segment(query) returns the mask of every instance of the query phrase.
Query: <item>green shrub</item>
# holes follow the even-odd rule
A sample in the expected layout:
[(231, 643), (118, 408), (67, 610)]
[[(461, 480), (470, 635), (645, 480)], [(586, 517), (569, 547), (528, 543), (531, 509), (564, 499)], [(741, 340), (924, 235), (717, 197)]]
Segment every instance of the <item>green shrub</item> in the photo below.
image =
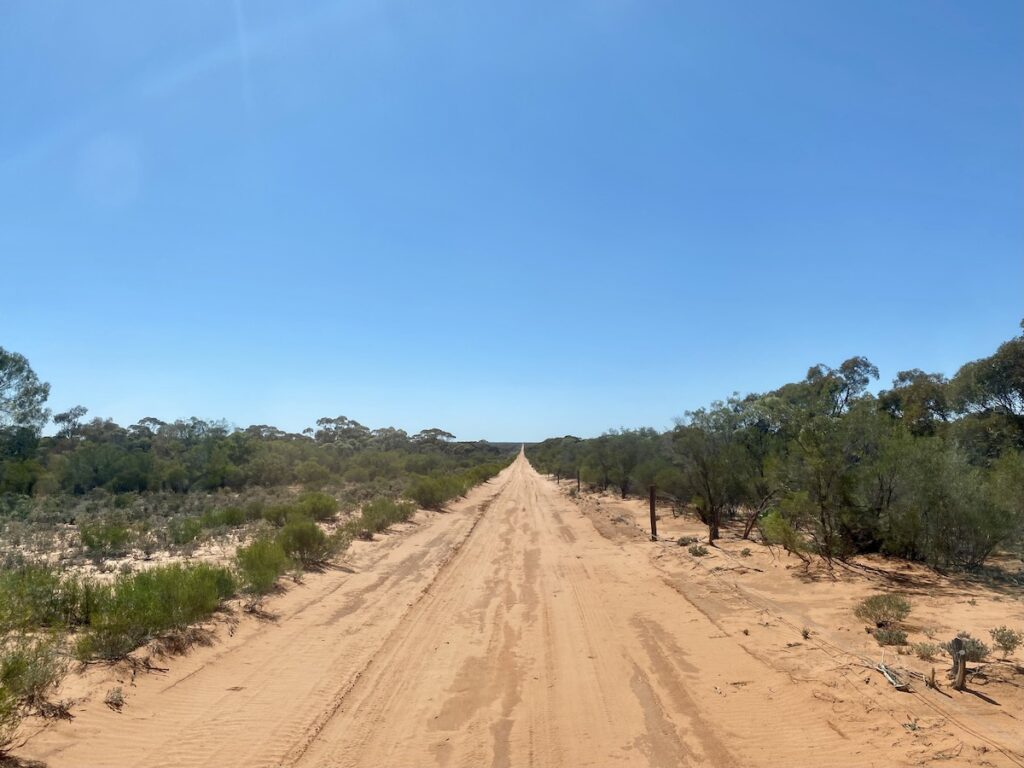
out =
[(203, 522), (198, 518), (190, 517), (188, 518), (179, 518), (172, 520), (169, 526), (169, 534), (172, 543), (178, 546), (185, 546), (194, 542), (201, 535), (203, 528)]
[[(975, 638), (965, 631), (960, 631), (957, 636), (964, 642), (965, 660), (969, 662), (981, 662), (989, 655), (990, 649), (984, 642), (979, 639)], [(953, 653), (952, 648), (952, 643), (948, 643), (943, 647), (952, 658)]]
[(72, 627), (86, 622), (95, 594), (95, 585), (91, 580), (62, 575), (55, 569), (46, 565), (26, 564), (15, 569), (0, 572), (0, 630)]
[[(474, 486), (486, 481), (502, 470), (505, 464), (493, 462), (464, 469), (454, 473), (425, 475), (418, 476), (407, 488), (404, 495), (416, 502), (420, 508), (433, 510), (441, 510), (446, 502), (464, 495)], [(406, 468), (419, 467), (415, 461), (409, 461)]]
[(708, 550), (705, 546), (697, 544), (691, 544), (688, 549), (689, 554), (695, 557), (703, 557), (709, 554)]
[(321, 565), (327, 561), (333, 553), (330, 539), (317, 525), (312, 519), (293, 515), (277, 534), (277, 541), (288, 557), (299, 562), (305, 567)]
[(757, 524), (766, 543), (770, 545), (781, 546), (788, 552), (802, 556), (807, 547), (800, 535), (783, 516), (780, 511), (776, 509), (760, 519)]
[(941, 648), (938, 644), (930, 642), (920, 642), (913, 645), (913, 649), (918, 658), (927, 661), (933, 660), (940, 652)]
[(201, 518), (201, 527), (208, 529), (212, 529), (226, 527), (237, 527), (243, 525), (246, 521), (246, 514), (244, 510), (238, 507), (228, 507), (209, 511), (203, 514)]
[(180, 631), (195, 623), (208, 618), (235, 589), (235, 578), (227, 569), (204, 564), (181, 565), (175, 564), (119, 577), (96, 596), (95, 606), (89, 615), (89, 630), (79, 641), (76, 651), (80, 659), (98, 658), (113, 659), (122, 657), (150, 640), (174, 631)]
[(295, 505), (295, 509), (300, 513), (316, 521), (326, 521), (334, 518), (338, 511), (338, 502), (332, 496), (318, 492), (308, 492), (301, 495)]
[(743, 557), (749, 557), (753, 554), (749, 548), (743, 548), (740, 552), (740, 556)]
[(907, 633), (900, 629), (888, 627), (880, 627), (875, 630), (873, 634), (876, 641), (882, 646), (891, 645), (895, 645), (902, 646), (907, 644)]
[(114, 522), (98, 522), (90, 524), (82, 524), (79, 528), (80, 537), (83, 547), (91, 556), (119, 556), (127, 553), (132, 537), (132, 531), (122, 524)]
[(678, 546), (688, 546), (696, 543), (700, 540), (696, 537), (692, 536), (680, 536), (676, 542)]
[(16, 636), (0, 635), (0, 757), (10, 744), (23, 714), (42, 711), (48, 697), (58, 685), (66, 672), (67, 664), (58, 637), (34, 637), (20, 634)]
[(330, 536), (330, 542), (331, 552), (333, 556), (337, 556), (347, 551), (352, 541), (354, 535), (352, 529), (348, 527), (340, 527)]
[(394, 523), (408, 521), (416, 511), (415, 505), (409, 502), (396, 501), (385, 497), (379, 497), (363, 505), (360, 517), (353, 521), (352, 526), (353, 530), (357, 535), (361, 535), (365, 532), (376, 533), (382, 532)]
[(266, 506), (262, 501), (257, 500), (249, 502), (245, 505), (244, 510), (246, 521), (250, 522), (262, 519)]
[(67, 664), (58, 638), (20, 635), (16, 637), (0, 638), (0, 689), (7, 691), (10, 696), (23, 707), (37, 711), (45, 702), (49, 694), (59, 683), (66, 672)]
[(21, 720), (21, 706), (13, 694), (0, 684), (0, 757), (5, 753), (5, 748), (9, 746), (14, 737), (17, 727)]
[(1019, 632), (1004, 626), (988, 630), (996, 647), (1000, 649), (1004, 658), (1012, 654), (1024, 641), (1024, 633)]
[(416, 503), (420, 508), (432, 510), (440, 510), (448, 499), (451, 498), (440, 479), (433, 477), (419, 477), (405, 490), (405, 495)]
[(291, 567), (292, 563), (281, 544), (275, 539), (265, 537), (256, 539), (248, 545), (237, 549), (235, 560), (243, 591), (255, 595), (264, 595), (273, 590), (278, 578)]
[(264, 520), (277, 527), (283, 526), (289, 517), (295, 514), (295, 508), (289, 505), (273, 505), (263, 508), (261, 515)]
[(904, 596), (897, 594), (878, 594), (865, 599), (855, 608), (854, 613), (860, 619), (873, 624), (877, 627), (886, 627), (895, 622), (901, 621), (910, 613), (911, 607), (910, 602)]

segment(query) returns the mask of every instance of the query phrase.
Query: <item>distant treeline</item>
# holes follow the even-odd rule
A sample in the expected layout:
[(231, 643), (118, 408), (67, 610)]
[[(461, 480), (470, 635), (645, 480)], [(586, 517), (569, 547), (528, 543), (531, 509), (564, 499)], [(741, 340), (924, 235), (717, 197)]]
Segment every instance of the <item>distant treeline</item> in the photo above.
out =
[(478, 442), (455, 442), (455, 436), (436, 427), (411, 435), (394, 428), (371, 429), (347, 417), (323, 418), (301, 433), (289, 433), (271, 426), (256, 425), (241, 429), (195, 418), (166, 422), (149, 417), (125, 428), (108, 419), (84, 420), (88, 410), (80, 406), (52, 416), (56, 435), (41, 435), (51, 416), (45, 405), (50, 387), (38, 379), (24, 356), (0, 348), (0, 496), (84, 495), (98, 489), (112, 493), (215, 491), (300, 484), (315, 487), (331, 483), (378, 483), (399, 478), (452, 472), (511, 455), (513, 446)]
[(736, 395), (687, 414), (664, 434), (651, 429), (613, 430), (593, 439), (552, 438), (526, 449), (537, 468), (562, 477), (579, 477), (591, 487), (643, 494), (650, 485), (694, 511), (709, 528), (709, 542), (717, 539), (724, 519), (739, 519), (746, 537), (757, 528), (764, 539), (806, 558), (810, 553), (833, 558), (878, 551), (945, 567), (979, 567), (998, 549), (1020, 547), (1024, 536), (1024, 334), (1003, 343), (992, 355), (962, 366), (952, 379), (915, 369), (898, 372), (891, 388), (874, 395), (866, 391), (879, 370), (864, 357), (853, 357), (836, 368), (815, 364), (803, 379), (762, 394)]

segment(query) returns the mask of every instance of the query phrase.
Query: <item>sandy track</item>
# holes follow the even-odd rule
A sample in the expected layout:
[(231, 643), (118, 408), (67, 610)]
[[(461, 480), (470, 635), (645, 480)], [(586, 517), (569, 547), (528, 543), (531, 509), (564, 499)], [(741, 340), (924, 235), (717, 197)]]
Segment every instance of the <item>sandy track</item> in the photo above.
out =
[(832, 703), (726, 633), (665, 578), (640, 544), (609, 540), (523, 458), (446, 514), (410, 531), (364, 548), (353, 559), (356, 573), (334, 572), (315, 577), (272, 604), (280, 619), (274, 624), (244, 623), (231, 638), (173, 663), (167, 677), (139, 677), (123, 714), (112, 713), (94, 699), (83, 707), (73, 722), (48, 729), (30, 741), (23, 754), (57, 766), (577, 766), (894, 765), (911, 764), (874, 714), (839, 718)]

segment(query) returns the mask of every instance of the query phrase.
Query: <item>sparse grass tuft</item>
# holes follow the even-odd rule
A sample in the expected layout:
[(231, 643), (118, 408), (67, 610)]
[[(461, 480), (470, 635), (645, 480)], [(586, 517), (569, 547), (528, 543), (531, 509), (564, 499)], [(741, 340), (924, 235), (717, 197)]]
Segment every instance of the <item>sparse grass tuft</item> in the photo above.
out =
[(705, 546), (697, 544), (693, 544), (689, 546), (688, 551), (691, 556), (698, 557), (703, 557), (709, 554), (708, 550)]
[(125, 704), (125, 699), (122, 687), (118, 686), (108, 690), (104, 698), (104, 704), (114, 711), (119, 712), (122, 710)]

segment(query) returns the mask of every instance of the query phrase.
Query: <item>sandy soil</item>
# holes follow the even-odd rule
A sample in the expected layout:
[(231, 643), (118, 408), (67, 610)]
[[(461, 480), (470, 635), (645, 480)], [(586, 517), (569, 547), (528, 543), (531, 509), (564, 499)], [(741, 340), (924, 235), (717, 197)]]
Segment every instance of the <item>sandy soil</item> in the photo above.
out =
[[(967, 693), (928, 690), (914, 680), (912, 693), (898, 693), (867, 663), (881, 654), (849, 610), (858, 598), (888, 584), (891, 575), (862, 568), (837, 574), (802, 568), (755, 545), (728, 541), (706, 558), (694, 558), (672, 542), (650, 542), (636, 522), (644, 519), (643, 504), (590, 497), (575, 501), (521, 458), (443, 515), (418, 515), (416, 524), (353, 550), (349, 569), (314, 575), (266, 603), (275, 620), (221, 620), (212, 645), (166, 661), (167, 672), (129, 675), (125, 669), (95, 668), (68, 681), (68, 694), (83, 697), (71, 720), (35, 731), (18, 755), (54, 766), (883, 766), (941, 763), (956, 765), (1024, 765), (1021, 680), (1006, 663)], [(915, 602), (913, 620), (934, 626), (941, 638), (955, 627), (981, 631), (998, 623), (1024, 624), (1018, 597), (944, 581), (934, 598), (925, 598), (929, 573), (911, 569), (902, 583)], [(103, 705), (105, 691), (122, 685), (127, 702), (120, 714)], [(700, 527), (665, 516), (662, 533), (673, 537)], [(887, 660), (908, 669), (927, 667), (889, 652)], [(740, 546), (751, 546), (751, 557), (739, 557)]]

